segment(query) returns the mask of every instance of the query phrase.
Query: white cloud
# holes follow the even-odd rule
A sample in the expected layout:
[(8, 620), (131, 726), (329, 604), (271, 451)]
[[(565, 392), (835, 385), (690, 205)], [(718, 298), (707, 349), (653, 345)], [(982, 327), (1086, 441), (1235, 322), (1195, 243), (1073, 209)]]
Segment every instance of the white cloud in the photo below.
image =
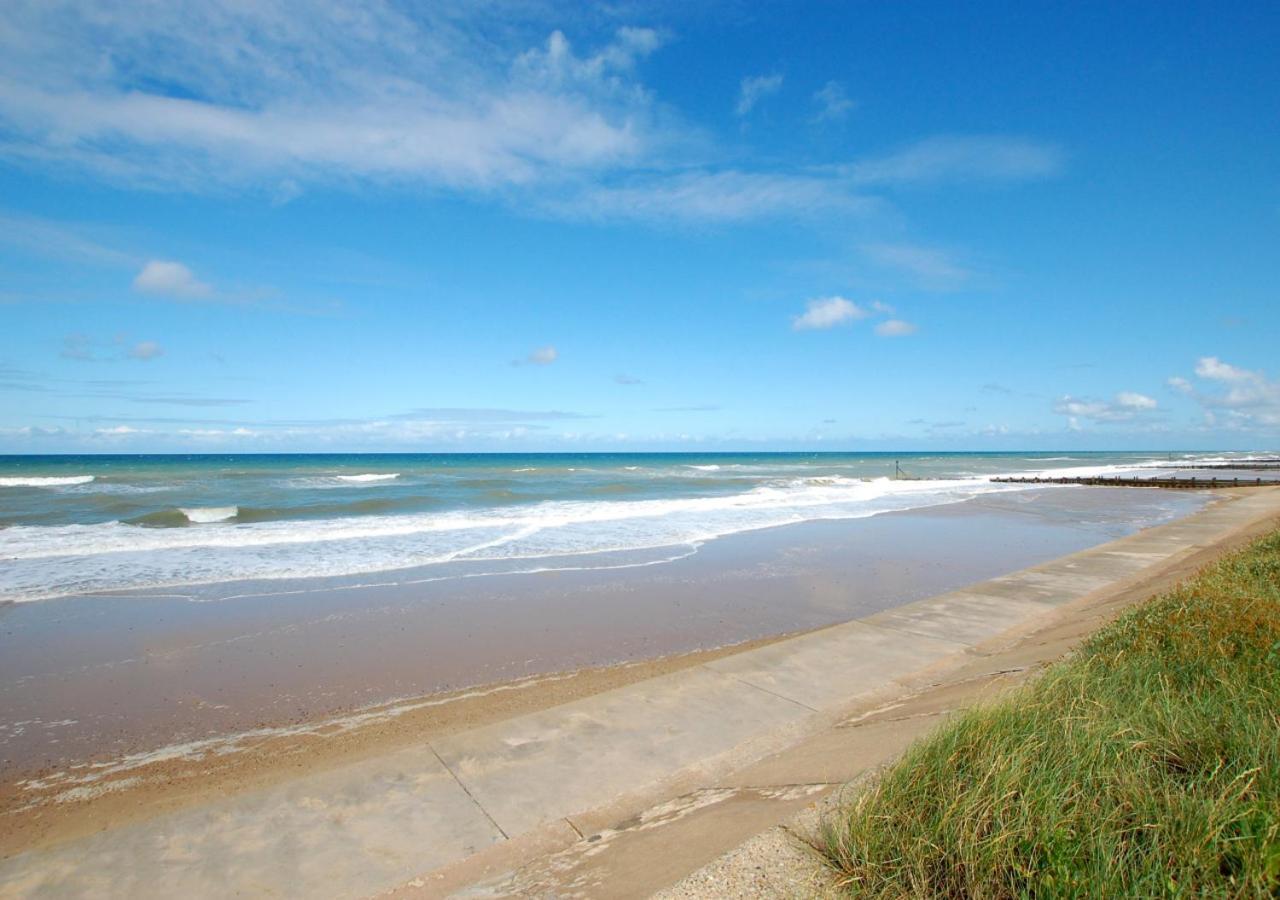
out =
[(1131, 391), (1124, 391), (1116, 394), (1111, 402), (1076, 398), (1069, 395), (1064, 396), (1054, 403), (1054, 412), (1068, 417), (1068, 427), (1074, 430), (1079, 430), (1079, 419), (1085, 419), (1101, 424), (1130, 422), (1158, 408), (1157, 402), (1151, 397)]
[(780, 72), (771, 75), (746, 77), (741, 80), (738, 99), (735, 108), (736, 115), (740, 117), (748, 115), (762, 99), (777, 93), (780, 89), (784, 80)]
[(557, 361), (559, 355), (557, 349), (551, 345), (547, 345), (533, 350), (524, 359), (515, 361), (513, 365), (534, 365), (543, 366), (550, 365)]
[(856, 107), (856, 103), (848, 97), (843, 86), (838, 82), (833, 80), (828, 82), (812, 96), (817, 109), (814, 119), (818, 122), (836, 121), (843, 120)]
[(65, 335), (63, 342), (63, 348), (59, 355), (63, 358), (84, 361), (90, 361), (94, 359), (93, 346), (94, 341), (90, 336), (80, 333)]
[(700, 170), (659, 176), (644, 176), (617, 184), (592, 186), (573, 196), (555, 196), (542, 205), (552, 213), (586, 218), (636, 220), (667, 224), (673, 220), (697, 222), (735, 222), (782, 216), (803, 217), (833, 213), (864, 214), (880, 206), (876, 199), (859, 195), (847, 184), (828, 175), (751, 172), (735, 170)]
[(20, 248), (28, 252), (85, 263), (115, 266), (137, 264), (131, 256), (84, 236), (78, 228), (71, 228), (63, 224), (40, 218), (28, 216), (0, 215), (0, 241)]
[(622, 28), (593, 53), (579, 57), (559, 30), (532, 51), (515, 45), (532, 29), (511, 10), (452, 4), (422, 4), (410, 13), (382, 4), (235, 2), (107, 7), (88, 12), (72, 2), (51, 2), (0, 7), (0, 117), (7, 121), (0, 156), (27, 162), (75, 166), (118, 181), (207, 190), (218, 186), (359, 178), (416, 180), (436, 185), (489, 187), (519, 184), (633, 158), (649, 145), (650, 98), (630, 76), (637, 61), (660, 46), (661, 37), (650, 29)]
[(1210, 356), (1200, 358), (1195, 368), (1195, 376), (1217, 387), (1207, 392), (1197, 390), (1187, 379), (1175, 376), (1167, 381), (1171, 386), (1196, 400), (1205, 411), (1206, 421), (1208, 425), (1244, 430), (1270, 430), (1280, 425), (1280, 382), (1269, 379), (1263, 371), (1245, 369)]
[(875, 332), (878, 335), (887, 337), (908, 336), (914, 334), (918, 329), (916, 325), (899, 319), (888, 319), (876, 325)]
[(130, 358), (142, 361), (149, 361), (163, 355), (165, 351), (156, 341), (140, 341), (128, 350), (127, 354)]
[(1224, 362), (1215, 357), (1204, 357), (1198, 360), (1194, 374), (1203, 379), (1225, 382), (1245, 382), (1257, 379), (1259, 374), (1247, 371)]
[(878, 264), (904, 272), (919, 286), (925, 289), (943, 291), (957, 289), (973, 277), (974, 272), (955, 261), (949, 253), (940, 249), (905, 243), (870, 243), (862, 246), (863, 252)]
[[(193, 191), (255, 191), (271, 202), (286, 202), (314, 185), (408, 184), (459, 191), (561, 216), (634, 220), (736, 222), (768, 217), (866, 213), (884, 204), (864, 194), (868, 188), (908, 183), (1035, 178), (1057, 172), (1061, 154), (1053, 147), (1015, 136), (935, 137), (885, 156), (826, 167), (724, 166), (712, 140), (652, 95), (640, 78), (641, 61), (662, 47), (664, 35), (650, 28), (626, 27), (573, 42), (548, 19), (567, 17), (563, 9), (539, 4), (348, 4), (330, 0), (212, 0), (195, 4), (82, 4), (69, 0), (0, 5), (0, 161), (45, 168), (68, 168), (127, 185)], [(744, 116), (783, 85), (781, 73), (742, 79), (737, 109)], [(839, 117), (851, 108), (839, 84), (831, 81), (814, 96), (820, 118)], [(71, 253), (102, 256), (101, 248), (64, 242)]]
[(821, 330), (828, 329), (867, 317), (869, 313), (849, 300), (838, 296), (808, 300), (805, 312), (794, 318), (792, 326), (794, 330)]
[(1115, 402), (1118, 407), (1126, 409), (1139, 410), (1148, 410), (1157, 408), (1157, 401), (1150, 397), (1139, 393), (1126, 391), (1118, 393), (1115, 398)]
[(173, 261), (151, 260), (146, 263), (133, 281), (134, 289), (142, 292), (177, 298), (192, 299), (207, 298), (213, 294), (213, 288), (208, 284), (200, 281), (188, 267), (181, 263)]
[(1063, 166), (1062, 152), (1051, 145), (1011, 136), (940, 136), (926, 139), (893, 154), (852, 164), (847, 171), (855, 183), (883, 185), (978, 181), (1014, 181), (1041, 178), (1057, 174)]

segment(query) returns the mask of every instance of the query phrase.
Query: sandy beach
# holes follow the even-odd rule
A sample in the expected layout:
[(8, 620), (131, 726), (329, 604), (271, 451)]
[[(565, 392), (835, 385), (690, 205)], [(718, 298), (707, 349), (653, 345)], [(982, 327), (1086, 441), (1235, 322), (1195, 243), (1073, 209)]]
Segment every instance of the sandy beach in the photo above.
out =
[(277, 594), (197, 604), (156, 594), (76, 599), (6, 607), (0, 612), (4, 774), (0, 792), (0, 851), (7, 855), (311, 772), (389, 753), (406, 746), (695, 666), (794, 634), (862, 617), (1098, 544), (1128, 532), (1115, 515), (1165, 517), (1198, 509), (1208, 497), (1143, 491), (1050, 489), (991, 496), (951, 505), (850, 521), (807, 523), (740, 534), (708, 544), (692, 557), (664, 565), (629, 569), (503, 576), (361, 589), (277, 586)]

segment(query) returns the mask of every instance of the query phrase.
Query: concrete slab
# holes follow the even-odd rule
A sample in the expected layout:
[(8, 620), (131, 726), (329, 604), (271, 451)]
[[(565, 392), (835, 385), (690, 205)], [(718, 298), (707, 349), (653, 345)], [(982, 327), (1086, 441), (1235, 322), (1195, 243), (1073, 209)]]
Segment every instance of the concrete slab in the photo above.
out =
[(1075, 571), (1056, 571), (1028, 570), (990, 580), (969, 590), (985, 594), (1038, 602), (1052, 606), (1071, 602), (1093, 591), (1133, 574), (1133, 569), (1102, 558), (1089, 559), (1088, 567)]
[(1052, 609), (1050, 605), (1030, 600), (959, 591), (911, 603), (864, 619), (869, 624), (923, 636), (972, 646)]
[(606, 802), (621, 794), (640, 789), (686, 767), (727, 752), (748, 738), (807, 717), (811, 711), (800, 704), (704, 668), (689, 669), (537, 713), (449, 737), (435, 744), (441, 757), (483, 807), (509, 835)]
[(668, 800), (597, 833), (583, 841), (499, 879), (475, 887), (471, 896), (545, 898), (592, 898), (598, 900), (644, 897), (691, 872), (709, 856), (729, 849), (759, 831), (798, 812), (834, 789), (836, 785), (792, 785), (766, 788), (704, 789)]
[(919, 636), (907, 636), (858, 620), (715, 661), (706, 667), (817, 710), (851, 702), (858, 697), (886, 687), (900, 677), (927, 667), (964, 650), (963, 643)]
[(425, 748), (409, 750), (141, 823), (101, 832), (62, 847), (19, 855), (0, 866), (0, 896), (34, 897), (150, 898), (254, 896), (305, 897), (363, 897), (403, 882), (422, 870), (472, 853), (502, 839), (502, 835), (431, 751)]

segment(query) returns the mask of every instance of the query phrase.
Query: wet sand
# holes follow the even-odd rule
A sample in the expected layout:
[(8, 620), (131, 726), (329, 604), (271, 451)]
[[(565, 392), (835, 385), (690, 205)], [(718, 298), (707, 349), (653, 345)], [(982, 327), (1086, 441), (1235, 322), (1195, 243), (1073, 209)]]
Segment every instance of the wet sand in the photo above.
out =
[[(13, 852), (234, 789), (245, 789), (300, 770), (337, 765), (440, 734), (550, 706), (736, 651), (725, 647), (843, 622), (1101, 543), (1137, 529), (1117, 523), (1117, 508), (1152, 516), (1192, 511), (1206, 496), (1102, 489), (1052, 489), (991, 496), (957, 505), (856, 520), (807, 523), (720, 539), (681, 561), (636, 569), (513, 575), (356, 590), (325, 590), (199, 603), (158, 596), (92, 597), (6, 607), (0, 615), (0, 751), (5, 759), (0, 795), (0, 854)], [(207, 741), (157, 754), (155, 749)]]

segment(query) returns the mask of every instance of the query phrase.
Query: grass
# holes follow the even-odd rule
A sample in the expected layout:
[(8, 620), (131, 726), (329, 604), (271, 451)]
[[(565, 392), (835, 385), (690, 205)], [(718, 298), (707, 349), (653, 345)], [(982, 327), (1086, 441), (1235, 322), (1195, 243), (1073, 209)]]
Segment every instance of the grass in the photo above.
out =
[(999, 701), (961, 714), (914, 747), (823, 832), (819, 848), (851, 895), (877, 897), (1280, 897), (1280, 530), (1203, 569), (1193, 580), (1136, 608), (1095, 634), (1077, 653)]

